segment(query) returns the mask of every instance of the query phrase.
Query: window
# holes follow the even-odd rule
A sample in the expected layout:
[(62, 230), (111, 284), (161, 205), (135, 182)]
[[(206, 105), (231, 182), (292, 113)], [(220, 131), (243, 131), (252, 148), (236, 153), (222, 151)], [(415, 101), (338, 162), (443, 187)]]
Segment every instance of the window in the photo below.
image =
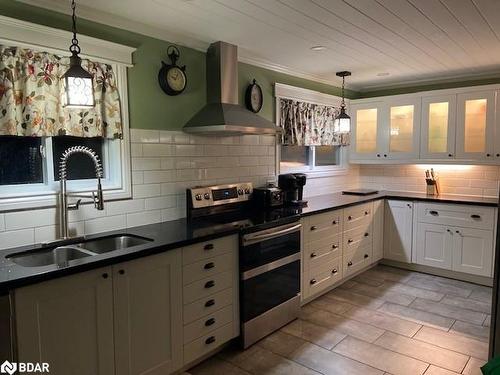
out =
[[(79, 34), (80, 42), (86, 46), (86, 50), (92, 51), (93, 60), (102, 64), (107, 64), (114, 73), (120, 105), (123, 139), (59, 136), (49, 137), (13, 136), (0, 135), (0, 211), (55, 206), (59, 187), (59, 163), (62, 152), (73, 145), (84, 145), (94, 150), (100, 156), (103, 166), (103, 175), (102, 184), (105, 200), (131, 198), (131, 185), (127, 77), (127, 67), (132, 67), (132, 54), (136, 49)], [(67, 45), (72, 36), (69, 32), (31, 23), (10, 19), (0, 20), (3, 33), (2, 45), (47, 52), (59, 56), (68, 56)], [(85, 156), (73, 155), (68, 164), (68, 190), (74, 192), (85, 192), (96, 190), (95, 169), (91, 160)]]
[(300, 146), (280, 145), (280, 172), (323, 172), (343, 169), (344, 152), (340, 146)]

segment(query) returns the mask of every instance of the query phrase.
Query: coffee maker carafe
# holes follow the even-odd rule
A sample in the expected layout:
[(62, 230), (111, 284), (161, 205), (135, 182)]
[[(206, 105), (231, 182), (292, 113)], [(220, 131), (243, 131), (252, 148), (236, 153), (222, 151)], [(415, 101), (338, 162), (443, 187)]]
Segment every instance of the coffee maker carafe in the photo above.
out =
[(279, 175), (278, 179), (278, 183), (279, 187), (283, 190), (284, 194), (284, 205), (298, 205), (302, 206), (307, 204), (307, 201), (303, 201), (303, 188), (306, 183), (307, 178), (305, 174), (301, 173), (292, 173), (286, 174)]

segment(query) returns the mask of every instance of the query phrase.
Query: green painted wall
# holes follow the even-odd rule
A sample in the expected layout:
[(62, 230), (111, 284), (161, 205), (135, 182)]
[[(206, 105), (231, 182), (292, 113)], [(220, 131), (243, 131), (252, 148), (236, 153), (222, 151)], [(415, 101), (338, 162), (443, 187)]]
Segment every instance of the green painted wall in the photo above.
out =
[[(187, 65), (188, 85), (184, 93), (175, 97), (166, 96), (161, 90), (157, 82), (157, 75), (161, 65), (161, 61), (166, 59), (166, 51), (170, 43), (138, 34), (82, 19), (78, 23), (79, 33), (138, 48), (133, 56), (134, 67), (129, 70), (128, 79), (130, 126), (134, 128), (179, 130), (188, 119), (206, 103), (205, 62), (205, 53), (188, 48), (180, 48), (181, 55), (180, 64)], [(264, 105), (260, 115), (274, 121), (274, 110), (273, 83), (278, 82), (293, 85), (339, 96), (340, 90), (336, 87), (299, 78), (246, 64), (240, 63), (239, 68), (240, 103), (244, 103), (244, 94), (246, 86), (255, 78), (262, 87), (264, 95)], [(0, 14), (6, 16), (61, 29), (70, 30), (70, 19), (67, 15), (24, 4), (11, 0), (0, 0)], [(347, 96), (353, 98), (359, 96), (356, 92), (348, 91)]]

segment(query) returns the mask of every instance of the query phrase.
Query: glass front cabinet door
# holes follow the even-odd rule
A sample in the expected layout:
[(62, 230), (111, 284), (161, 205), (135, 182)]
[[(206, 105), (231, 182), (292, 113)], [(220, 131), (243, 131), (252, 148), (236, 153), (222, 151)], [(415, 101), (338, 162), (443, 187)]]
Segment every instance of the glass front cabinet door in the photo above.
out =
[(494, 146), (495, 128), (494, 124), (495, 104), (495, 91), (482, 91), (457, 94), (457, 123), (456, 146), (456, 157), (460, 159), (487, 160), (494, 160)]
[(350, 106), (351, 114), (351, 137), (350, 160), (373, 160), (380, 157), (380, 134), (379, 127), (381, 122), (382, 102), (371, 102), (367, 103), (354, 104)]
[(384, 130), (382, 146), (387, 159), (417, 159), (419, 154), (420, 128), (420, 119), (421, 103), (420, 98), (412, 98), (402, 99), (388, 100), (386, 108), (387, 112), (387, 125), (383, 128)]
[(420, 147), (420, 159), (451, 159), (455, 157), (455, 141), (456, 119), (456, 95), (444, 95), (440, 96), (431, 96), (422, 98), (421, 140)]

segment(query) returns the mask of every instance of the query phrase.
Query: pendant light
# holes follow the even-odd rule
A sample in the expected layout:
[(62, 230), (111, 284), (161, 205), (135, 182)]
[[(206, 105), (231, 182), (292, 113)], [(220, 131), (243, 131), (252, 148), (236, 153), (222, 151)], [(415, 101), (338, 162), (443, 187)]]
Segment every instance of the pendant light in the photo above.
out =
[(78, 56), (81, 50), (78, 44), (76, 24), (76, 5), (75, 0), (72, 0), (71, 4), (72, 14), (72, 28), (73, 36), (69, 50), (72, 54), (70, 58), (70, 66), (64, 75), (66, 100), (65, 101), (64, 107), (75, 108), (87, 108), (95, 106), (93, 84), (93, 76), (81, 66), (81, 58)]
[(339, 114), (335, 120), (334, 125), (334, 132), (341, 134), (346, 134), (350, 133), (351, 127), (351, 121), (350, 116), (346, 113), (345, 104), (345, 97), (344, 93), (345, 87), (345, 77), (351, 76), (351, 72), (347, 71), (336, 72), (337, 77), (342, 77), (342, 98), (340, 110)]

